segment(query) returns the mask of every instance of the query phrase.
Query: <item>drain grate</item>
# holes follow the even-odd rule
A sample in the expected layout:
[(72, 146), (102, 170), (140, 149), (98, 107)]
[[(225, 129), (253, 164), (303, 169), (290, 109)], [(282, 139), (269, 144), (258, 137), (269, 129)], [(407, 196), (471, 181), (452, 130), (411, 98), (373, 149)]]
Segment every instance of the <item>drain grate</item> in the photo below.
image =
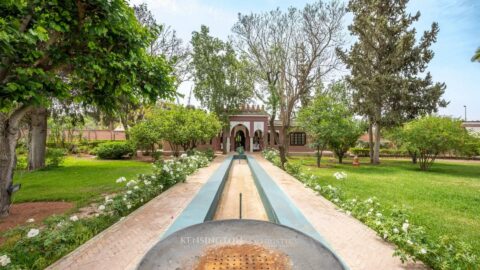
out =
[(200, 257), (196, 270), (286, 270), (291, 269), (290, 261), (286, 255), (280, 252), (268, 249), (261, 246), (248, 244), (244, 244), (242, 245), (233, 245), (216, 247), (208, 249), (203, 256)]

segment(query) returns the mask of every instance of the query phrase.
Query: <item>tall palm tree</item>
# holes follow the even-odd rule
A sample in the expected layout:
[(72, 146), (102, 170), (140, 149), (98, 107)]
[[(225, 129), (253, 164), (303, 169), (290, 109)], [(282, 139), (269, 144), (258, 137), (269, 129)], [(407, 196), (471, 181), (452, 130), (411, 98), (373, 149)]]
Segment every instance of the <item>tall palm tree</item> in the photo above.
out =
[(480, 62), (480, 48), (478, 48), (475, 54), (472, 58), (472, 61), (475, 61)]

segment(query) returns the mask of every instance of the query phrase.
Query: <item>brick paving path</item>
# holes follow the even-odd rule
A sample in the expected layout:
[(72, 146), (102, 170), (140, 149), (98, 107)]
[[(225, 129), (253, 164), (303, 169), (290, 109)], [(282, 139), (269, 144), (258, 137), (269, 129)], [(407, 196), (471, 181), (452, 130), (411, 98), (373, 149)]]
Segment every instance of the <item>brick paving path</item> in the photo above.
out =
[(201, 187), (219, 166), (224, 159), (221, 155), (215, 159), (209, 167), (203, 168), (188, 177), (186, 183), (180, 183), (172, 187), (126, 217), (87, 242), (46, 269), (71, 270), (69, 269), (102, 270), (109, 270), (134, 269), (146, 252), (159, 240), (161, 236), (173, 221), (183, 210), (189, 203)]
[(335, 205), (323, 197), (318, 195), (312, 190), (306, 187), (292, 176), (275, 166), (260, 155), (254, 154), (259, 165), (263, 167), (280, 187), (300, 210), (308, 220), (352, 270), (391, 269), (427, 269), (422, 263), (414, 263), (402, 264), (398, 257), (393, 257), (394, 247), (376, 235), (374, 231), (356, 219), (341, 212), (337, 209)]

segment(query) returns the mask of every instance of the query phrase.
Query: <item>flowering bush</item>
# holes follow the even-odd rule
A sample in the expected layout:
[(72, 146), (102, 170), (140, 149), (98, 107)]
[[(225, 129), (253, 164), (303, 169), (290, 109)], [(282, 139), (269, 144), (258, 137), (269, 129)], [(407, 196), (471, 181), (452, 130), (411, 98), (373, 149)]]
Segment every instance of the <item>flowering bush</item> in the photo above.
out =
[(52, 263), (73, 250), (100, 232), (119, 220), (176, 183), (185, 181), (187, 176), (199, 168), (207, 166), (210, 161), (206, 154), (195, 152), (191, 156), (183, 155), (176, 159), (164, 161), (157, 161), (154, 165), (153, 174), (140, 174), (137, 179), (129, 180), (122, 176), (115, 180), (117, 184), (125, 186), (123, 191), (113, 196), (106, 196), (98, 207), (99, 213), (92, 217), (80, 219), (77, 215), (67, 216), (54, 216), (49, 218), (40, 226), (27, 222), (27, 226), (22, 226), (7, 232), (3, 235), (6, 239), (5, 243), (0, 247), (0, 265), (6, 269), (43, 269)]
[[(312, 189), (337, 205), (343, 212), (356, 218), (375, 230), (380, 237), (395, 244), (396, 248), (394, 255), (399, 256), (402, 262), (410, 260), (420, 260), (434, 269), (477, 269), (480, 264), (480, 260), (474, 254), (471, 247), (463, 242), (451, 237), (444, 236), (436, 241), (432, 241), (427, 235), (423, 227), (411, 224), (408, 219), (408, 212), (404, 209), (392, 209), (390, 214), (386, 215), (377, 199), (372, 197), (362, 201), (357, 198), (346, 198), (338, 187), (334, 187), (330, 185), (320, 185), (320, 177), (308, 172), (302, 172), (300, 165), (288, 165), (288, 162), (285, 166), (287, 172), (302, 182), (307, 187)], [(265, 150), (263, 153), (265, 158), (274, 163), (278, 158), (278, 152), (271, 150)], [(346, 172), (335, 172), (334, 177), (339, 180), (347, 179)]]

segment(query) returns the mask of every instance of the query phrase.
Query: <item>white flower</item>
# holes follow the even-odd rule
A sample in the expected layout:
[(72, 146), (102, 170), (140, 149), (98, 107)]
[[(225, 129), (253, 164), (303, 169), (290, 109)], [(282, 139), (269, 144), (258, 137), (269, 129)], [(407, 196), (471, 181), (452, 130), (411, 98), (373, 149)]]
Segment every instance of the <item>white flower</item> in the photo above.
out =
[(170, 169), (166, 164), (163, 166), (163, 170), (168, 173), (169, 171), (170, 173)]
[(129, 187), (133, 186), (137, 184), (135, 180), (131, 180), (125, 185), (128, 187)]
[(144, 184), (147, 186), (151, 185), (151, 181), (146, 180), (145, 179)]
[(332, 202), (338, 203), (340, 201), (338, 200), (340, 199), (336, 198), (332, 200), (334, 201)]
[(384, 232), (383, 239), (387, 239), (388, 235), (389, 234), (385, 233)]
[(375, 224), (379, 226), (380, 225), (382, 224), (381, 221), (376, 221)]
[(79, 220), (79, 218), (75, 215), (74, 215), (69, 218), (69, 219), (74, 222)]
[(131, 207), (131, 204), (127, 204), (127, 209), (131, 209), (132, 205)]
[(411, 240), (407, 240), (407, 242), (409, 245), (413, 245), (413, 242)]
[(35, 222), (35, 219), (31, 218), (26, 221), (27, 223), (31, 223)]
[(372, 198), (369, 198), (364, 202), (369, 203), (373, 203), (373, 202)]
[(180, 158), (186, 158), (187, 157), (187, 153), (186, 155), (185, 153), (181, 155)]
[(351, 203), (356, 203), (358, 201), (355, 199), (350, 200), (353, 202)]
[(426, 254), (427, 252), (428, 251), (424, 248), (421, 248), (420, 251), (421, 254)]
[(337, 172), (332, 175), (338, 180), (342, 180), (347, 178), (347, 174), (344, 172)]
[(139, 189), (139, 186), (134, 186), (134, 189), (137, 190)]
[(320, 191), (321, 190), (321, 186), (320, 185), (316, 185), (315, 188), (315, 190)]
[(104, 206), (106, 205), (101, 205), (97, 208), (99, 209), (97, 210), (104, 211), (106, 207)]
[(376, 215), (376, 217), (382, 217), (382, 214), (379, 212), (377, 212)]
[(11, 263), (11, 259), (6, 255), (2, 255), (1, 257), (0, 255), (0, 266), (6, 266)]
[(406, 232), (407, 232), (409, 227), (409, 223), (403, 223), (402, 228), (403, 231)]
[(126, 178), (125, 177), (121, 177), (117, 179), (116, 182), (117, 183), (125, 182), (126, 180)]
[(132, 194), (132, 192), (133, 191), (129, 190), (128, 189), (127, 194)]
[(351, 211), (346, 211), (346, 214), (349, 216), (351, 216)]
[(60, 228), (64, 226), (65, 222), (63, 221), (59, 221), (61, 222), (57, 223), (56, 227)]
[(393, 228), (393, 232), (396, 234), (400, 233), (399, 232), (399, 230), (397, 228)]
[(27, 234), (27, 237), (30, 238), (37, 236), (39, 233), (40, 232), (39, 229), (32, 228), (32, 230), (31, 228)]

